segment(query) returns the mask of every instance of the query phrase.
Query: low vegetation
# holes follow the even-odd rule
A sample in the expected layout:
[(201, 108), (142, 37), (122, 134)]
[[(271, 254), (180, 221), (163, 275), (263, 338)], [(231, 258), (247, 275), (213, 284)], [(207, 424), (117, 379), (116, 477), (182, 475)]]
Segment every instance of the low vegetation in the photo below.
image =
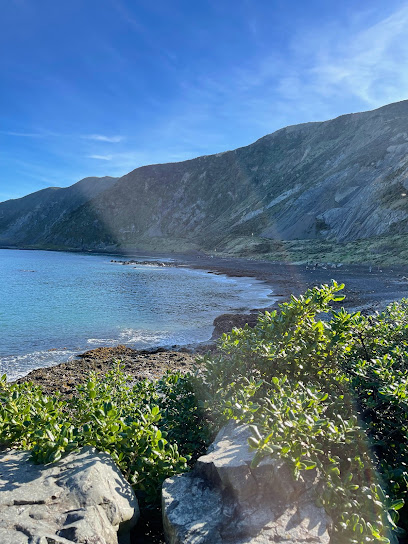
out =
[(84, 385), (78, 387), (76, 396), (64, 401), (59, 395), (47, 396), (43, 394), (41, 388), (30, 383), (8, 384), (4, 375), (0, 384), (0, 446), (30, 449), (34, 462), (48, 464), (59, 460), (64, 454), (84, 446), (90, 446), (110, 454), (128, 480), (134, 487), (143, 503), (153, 504), (158, 501), (162, 481), (168, 476), (188, 470), (188, 462), (202, 453), (208, 440), (208, 429), (203, 418), (199, 416), (198, 406), (188, 378), (178, 374), (168, 374), (156, 382), (142, 381), (129, 385), (118, 363), (115, 368), (101, 379), (92, 374)]
[(275, 262), (287, 262), (303, 264), (310, 263), (327, 263), (364, 264), (368, 262), (374, 265), (384, 265), (388, 266), (408, 264), (407, 234), (390, 234), (382, 236), (377, 236), (345, 242), (339, 242), (321, 239), (274, 240), (255, 236), (228, 236), (220, 242), (217, 248), (217, 255), (248, 257), (255, 259), (269, 260)]
[(157, 500), (163, 478), (186, 470), (203, 451), (217, 429), (231, 418), (250, 425), (253, 435), (250, 441), (255, 465), (268, 455), (287, 460), (295, 478), (301, 478), (305, 471), (316, 470), (319, 481), (319, 501), (334, 520), (332, 543), (398, 543), (408, 528), (408, 510), (405, 505), (408, 481), (408, 300), (393, 304), (382, 313), (368, 317), (331, 309), (331, 302), (341, 301), (341, 285), (330, 285), (312, 289), (282, 305), (279, 311), (260, 315), (256, 327), (236, 329), (221, 339), (218, 352), (204, 357), (204, 369), (195, 375), (169, 374), (155, 382), (144, 381), (129, 385), (118, 364), (103, 380), (92, 375), (73, 398), (63, 401), (60, 396), (47, 397), (33, 384), (7, 384), (4, 376), (0, 384), (0, 445), (32, 449), (33, 460), (42, 463), (55, 462), (65, 453), (87, 444), (109, 452), (142, 499), (151, 505)]
[[(250, 444), (254, 451), (254, 465), (268, 454), (286, 459), (296, 479), (305, 471), (317, 468), (320, 481), (320, 502), (334, 520), (333, 543), (395, 542), (408, 526), (406, 512), (400, 517), (407, 491), (408, 473), (407, 393), (408, 381), (408, 301), (392, 305), (382, 314), (370, 317), (339, 311), (331, 311), (330, 302), (342, 300), (338, 294), (342, 287), (334, 283), (329, 287), (315, 288), (281, 306), (281, 311), (262, 314), (255, 328), (236, 329), (222, 339), (219, 356), (207, 358), (201, 389), (208, 408), (220, 423), (233, 418), (251, 425), (253, 436)], [(330, 312), (330, 318), (320, 319)]]

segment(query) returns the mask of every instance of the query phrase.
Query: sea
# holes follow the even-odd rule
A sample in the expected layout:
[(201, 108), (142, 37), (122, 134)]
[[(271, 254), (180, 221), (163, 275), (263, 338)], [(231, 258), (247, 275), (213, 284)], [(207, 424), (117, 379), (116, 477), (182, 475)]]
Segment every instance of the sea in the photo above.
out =
[[(138, 349), (189, 345), (209, 340), (212, 334), (214, 318), (223, 313), (246, 311), (269, 306), (275, 301), (271, 289), (254, 278), (235, 278), (182, 267), (161, 266), (157, 264), (123, 265), (111, 261), (126, 258), (109, 255), (27, 250), (0, 249), (0, 375), (6, 374), (8, 380), (16, 379), (36, 368), (45, 367), (73, 359), (81, 352), (98, 347), (122, 344)], [(152, 260), (152, 256), (138, 256), (137, 261)]]

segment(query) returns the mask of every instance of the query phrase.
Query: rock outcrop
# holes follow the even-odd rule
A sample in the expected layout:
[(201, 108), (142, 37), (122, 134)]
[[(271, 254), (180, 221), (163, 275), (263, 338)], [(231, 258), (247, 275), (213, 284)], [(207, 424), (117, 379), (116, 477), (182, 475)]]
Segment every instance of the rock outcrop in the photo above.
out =
[(253, 311), (249, 314), (223, 314), (214, 319), (213, 323), (214, 329), (211, 340), (216, 340), (220, 338), (224, 333), (228, 333), (234, 328), (242, 328), (247, 324), (252, 327), (256, 325), (258, 318), (260, 309), (259, 311)]
[(0, 543), (5, 544), (66, 544), (74, 542), (80, 544), (116, 544), (129, 542), (129, 531), (137, 522), (139, 515), (138, 503), (131, 487), (124, 479), (110, 457), (105, 454), (97, 453), (93, 448), (84, 448), (78, 453), (72, 453), (57, 463), (46, 466), (33, 464), (30, 460), (30, 452), (11, 450), (0, 456)]
[(294, 544), (326, 544), (330, 542), (329, 530), (331, 522), (323, 509), (316, 506), (316, 473), (311, 470), (306, 479), (295, 481), (287, 465), (283, 461), (266, 458), (254, 470), (249, 467), (254, 454), (248, 447), (247, 440), (251, 434), (247, 426), (238, 426), (231, 422), (221, 430), (207, 454), (199, 459), (193, 472), (169, 478), (163, 483), (163, 518), (166, 541), (170, 544), (221, 544), (228, 543), (239, 544), (280, 542)]

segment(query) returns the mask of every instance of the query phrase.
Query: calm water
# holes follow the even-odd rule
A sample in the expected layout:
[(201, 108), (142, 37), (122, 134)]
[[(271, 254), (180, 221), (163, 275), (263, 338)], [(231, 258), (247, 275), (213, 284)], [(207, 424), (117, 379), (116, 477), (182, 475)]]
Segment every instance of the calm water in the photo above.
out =
[(111, 256), (38, 251), (0, 250), (0, 374), (7, 373), (9, 379), (23, 375), (32, 369), (53, 364), (73, 358), (78, 352), (100, 346), (112, 346), (119, 343), (138, 348), (188, 344), (209, 339), (212, 333), (212, 321), (219, 314), (230, 311), (242, 311), (271, 304), (271, 291), (260, 282), (246, 278), (231, 278), (210, 274), (204, 271), (154, 266), (123, 266), (110, 262)]

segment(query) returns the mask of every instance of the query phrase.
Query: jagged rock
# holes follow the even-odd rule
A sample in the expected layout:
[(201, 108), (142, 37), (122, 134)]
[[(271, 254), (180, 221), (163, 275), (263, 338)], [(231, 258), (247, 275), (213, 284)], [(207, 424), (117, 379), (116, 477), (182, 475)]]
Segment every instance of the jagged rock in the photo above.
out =
[(221, 430), (207, 454), (199, 459), (193, 472), (167, 479), (163, 485), (163, 518), (166, 541), (170, 544), (232, 544), (283, 542), (294, 544), (328, 544), (330, 540), (329, 534), (330, 520), (323, 509), (316, 506), (316, 472), (311, 470), (306, 479), (295, 481), (286, 463), (277, 459), (266, 458), (254, 470), (249, 467), (254, 454), (248, 447), (247, 440), (251, 434), (247, 426), (238, 426), (231, 422)]
[(0, 543), (5, 544), (67, 544), (71, 542), (82, 544), (115, 544), (129, 542), (129, 531), (137, 522), (139, 515), (138, 503), (131, 487), (124, 479), (110, 457), (91, 448), (83, 448), (80, 452), (71, 454), (55, 464), (45, 466), (32, 464), (29, 452), (12, 450), (0, 456)]

